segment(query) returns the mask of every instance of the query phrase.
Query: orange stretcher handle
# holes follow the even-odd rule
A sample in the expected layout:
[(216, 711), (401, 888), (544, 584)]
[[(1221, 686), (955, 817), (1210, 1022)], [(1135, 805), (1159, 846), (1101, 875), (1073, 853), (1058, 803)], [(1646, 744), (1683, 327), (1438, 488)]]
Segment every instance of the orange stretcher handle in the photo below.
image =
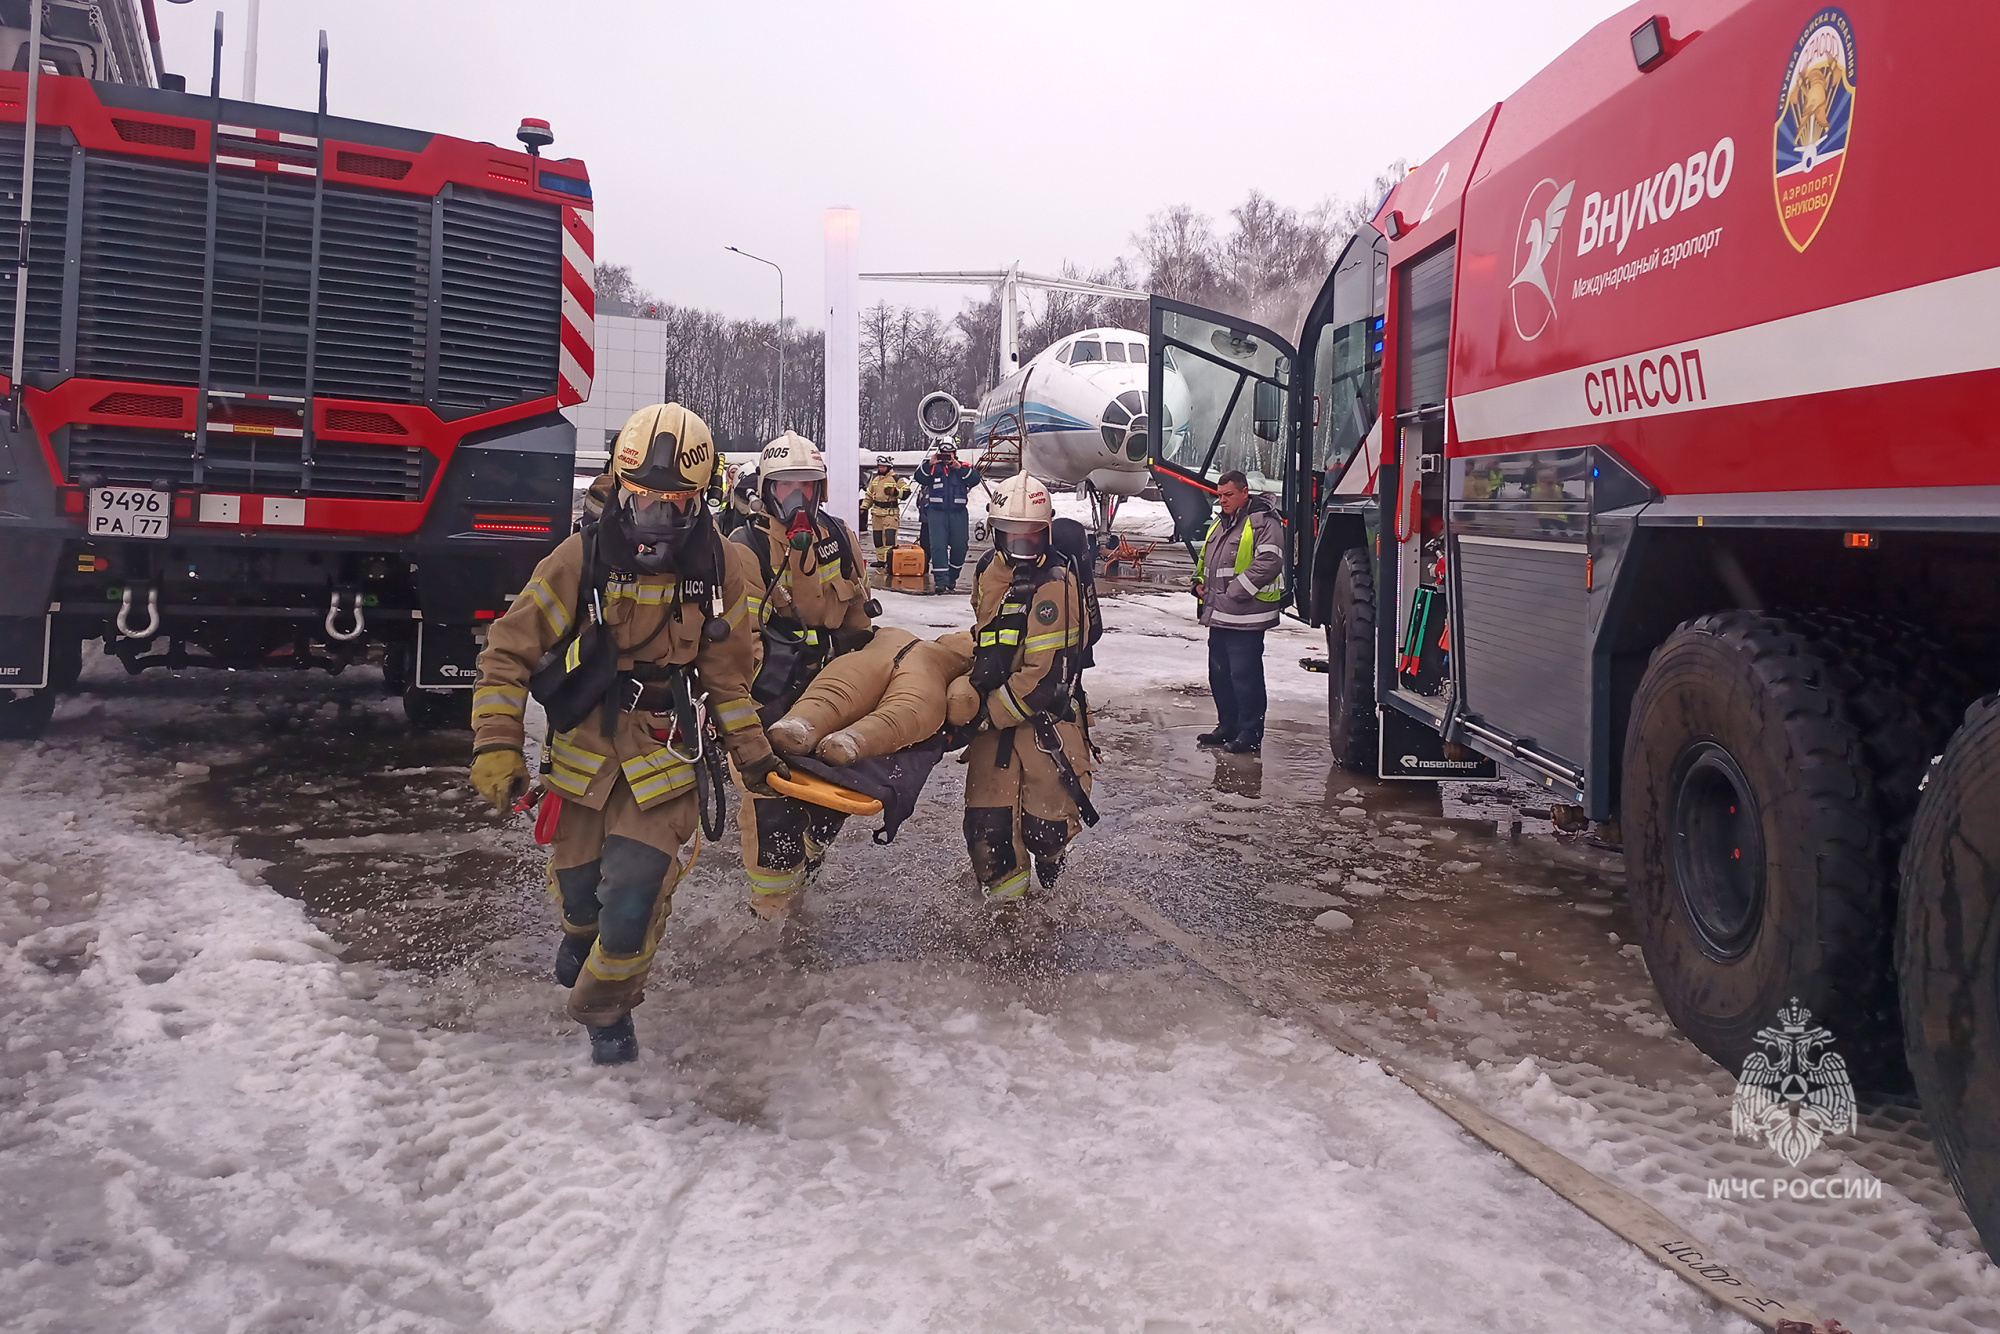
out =
[(804, 772), (794, 772), (789, 778), (772, 773), (765, 779), (769, 786), (780, 793), (848, 814), (871, 815), (881, 812), (884, 806), (881, 801)]

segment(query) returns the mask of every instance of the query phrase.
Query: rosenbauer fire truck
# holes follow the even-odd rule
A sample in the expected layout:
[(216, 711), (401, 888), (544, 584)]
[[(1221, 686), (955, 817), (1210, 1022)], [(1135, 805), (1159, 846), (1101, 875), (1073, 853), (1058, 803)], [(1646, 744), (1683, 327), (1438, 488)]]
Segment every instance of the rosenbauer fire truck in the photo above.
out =
[[(315, 113), (45, 72), (37, 97), (22, 416), (0, 454), (0, 735), (34, 735), (80, 670), (84, 643), (97, 639), (135, 673), (150, 665), (342, 667), (376, 660), (416, 726), (445, 725), (465, 718), (483, 629), (569, 527), (575, 433), (558, 409), (588, 398), (592, 365), (592, 204), (584, 163), (540, 157), (547, 125), (523, 122), (524, 151), (331, 116)], [(0, 72), (0, 209), (20, 210), (27, 74)], [(0, 230), (0, 349), (11, 340), (18, 241), (11, 219)]]
[[(1189, 420), (1162, 424), (1153, 462), (1185, 534), (1199, 532), (1219, 473), (1234, 467), (1283, 499), (1293, 613), (1326, 630), (1331, 746), (1337, 763), (1398, 778), (1473, 776), (1496, 764), (1541, 786), (1560, 821), (1623, 844), (1628, 892), (1649, 969), (1673, 1020), (1707, 1054), (1737, 1072), (1797, 997), (1865, 1088), (1914, 1077), (1942, 1154), (1989, 1248), (2000, 1247), (2000, 710), (2000, 339), (2000, 234), (1985, 219), (2000, 187), (1965, 165), (1968, 125), (1984, 125), (1985, 54), (2000, 47), (2000, 9), (1969, 3), (1681, 0), (1633, 7), (1605, 23), (1404, 178), (1337, 262), (1295, 342), (1225, 314), (1154, 299), (1152, 400), (1170, 363), (1191, 389)], [(1781, 1051), (1804, 1107), (1824, 1046)]]

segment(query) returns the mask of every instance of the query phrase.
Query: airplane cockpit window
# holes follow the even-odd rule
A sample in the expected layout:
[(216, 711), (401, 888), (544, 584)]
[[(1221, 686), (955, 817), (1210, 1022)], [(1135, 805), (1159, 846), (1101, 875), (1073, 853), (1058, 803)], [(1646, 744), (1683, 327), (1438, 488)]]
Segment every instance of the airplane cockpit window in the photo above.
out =
[(1055, 353), (1054, 360), (1063, 364), (1067, 364), (1070, 358), (1072, 349), (1070, 345), (1065, 345)]
[(1127, 360), (1126, 355), (1125, 344), (1118, 342), (1107, 342), (1105, 346), (1106, 360), (1113, 362), (1123, 363)]
[(1144, 363), (1147, 359), (1145, 344), (1134, 343), (1129, 345), (1130, 351), (1130, 360), (1135, 363)]
[(1145, 412), (1145, 397), (1142, 391), (1130, 390), (1117, 396), (1116, 402), (1124, 407), (1134, 416)]
[(1071, 365), (1104, 360), (1102, 345), (1096, 341), (1079, 341), (1072, 346)]

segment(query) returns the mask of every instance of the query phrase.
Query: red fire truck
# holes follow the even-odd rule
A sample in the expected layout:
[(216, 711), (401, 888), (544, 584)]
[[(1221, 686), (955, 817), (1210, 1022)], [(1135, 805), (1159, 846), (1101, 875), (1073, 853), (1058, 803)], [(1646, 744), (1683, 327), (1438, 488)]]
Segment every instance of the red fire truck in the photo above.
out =
[[(524, 122), (526, 152), (327, 115), (47, 73), (38, 82), (22, 411), (0, 451), (0, 735), (31, 736), (49, 719), (55, 694), (76, 681), (89, 640), (136, 672), (150, 665), (341, 667), (375, 660), (419, 727), (465, 718), (483, 628), (569, 526), (575, 433), (558, 410), (588, 397), (592, 366), (592, 203), (584, 163), (540, 157), (548, 127)], [(15, 210), (24, 173), (26, 74), (0, 72), (0, 179)], [(0, 349), (11, 340), (18, 239), (11, 219), (0, 234)]]
[[(1496, 763), (1544, 788), (1559, 821), (1623, 842), (1629, 896), (1650, 971), (1672, 1017), (1696, 1044), (1734, 1072), (1762, 1046), (1796, 997), (1865, 1088), (1914, 1078), (1941, 1150), (1988, 1245), (2000, 1248), (2000, 828), (2000, 536), (2000, 241), (1973, 204), (1997, 193), (1961, 165), (2000, 11), (1969, 3), (1682, 0), (1634, 7), (1608, 21), (1408, 175), (1342, 256), (1295, 342), (1227, 315), (1155, 300), (1153, 402), (1167, 357), (1189, 387), (1193, 411), (1161, 431), (1154, 463), (1186, 532), (1201, 526), (1217, 475), (1233, 467), (1284, 498), (1294, 614), (1326, 628), (1333, 758), (1395, 778), (1445, 778)], [(1819, 1076), (1823, 1044), (1791, 1045), (1801, 1108)]]

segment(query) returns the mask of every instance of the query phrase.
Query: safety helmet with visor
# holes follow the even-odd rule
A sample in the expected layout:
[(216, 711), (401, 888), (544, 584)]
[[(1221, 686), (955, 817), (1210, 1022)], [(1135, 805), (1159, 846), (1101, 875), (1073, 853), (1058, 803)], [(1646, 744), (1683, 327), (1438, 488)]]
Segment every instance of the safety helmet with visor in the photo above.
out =
[(1039, 480), (1024, 471), (1004, 480), (994, 487), (988, 510), (988, 524), (996, 550), (1013, 566), (1028, 566), (1038, 562), (1048, 553), (1054, 510), (1048, 488)]
[(822, 454), (810, 440), (789, 430), (763, 448), (758, 468), (765, 511), (791, 532), (795, 548), (810, 545), (810, 533), (819, 509), (826, 497), (827, 471)]
[(607, 498), (602, 525), (617, 560), (627, 557), (644, 573), (667, 573), (675, 569), (675, 556), (707, 517), (703, 495), (715, 469), (715, 450), (710, 430), (697, 415), (676, 402), (645, 407), (634, 413), (620, 432), (612, 451), (612, 472), (618, 480), (615, 494)]

